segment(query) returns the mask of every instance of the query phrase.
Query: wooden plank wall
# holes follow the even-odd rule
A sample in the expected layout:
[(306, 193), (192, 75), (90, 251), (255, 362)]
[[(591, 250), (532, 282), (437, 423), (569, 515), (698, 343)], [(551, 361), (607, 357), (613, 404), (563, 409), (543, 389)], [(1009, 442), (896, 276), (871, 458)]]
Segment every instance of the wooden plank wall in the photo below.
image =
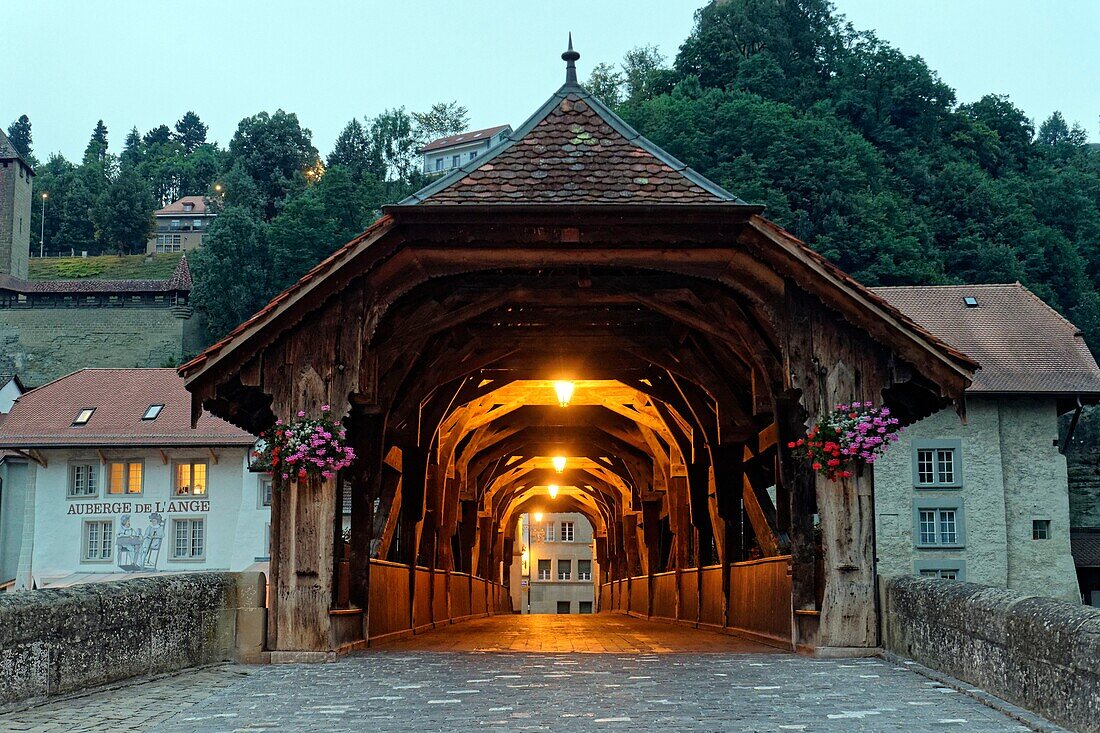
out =
[[(512, 614), (511, 596), (503, 586), (464, 573), (436, 571), (418, 567), (416, 571), (415, 629), (421, 631), (471, 618), (495, 614)], [(368, 626), (368, 640), (379, 641), (389, 636), (412, 633), (413, 627), (411, 615), (413, 611), (409, 596), (409, 567), (402, 564), (372, 558)]]
[[(788, 571), (790, 556), (780, 556), (765, 559), (734, 563), (727, 566), (730, 577), (729, 619), (725, 619), (722, 592), (722, 566), (686, 569), (680, 572), (680, 615), (676, 614), (676, 594), (677, 572), (658, 573), (653, 578), (652, 618), (745, 632), (764, 640), (772, 640), (783, 645), (791, 645), (792, 623), (791, 577)], [(628, 612), (645, 617), (648, 600), (647, 576), (638, 576), (630, 582), (620, 580), (602, 584), (599, 590), (600, 610)], [(701, 608), (699, 594), (700, 574), (703, 592)]]

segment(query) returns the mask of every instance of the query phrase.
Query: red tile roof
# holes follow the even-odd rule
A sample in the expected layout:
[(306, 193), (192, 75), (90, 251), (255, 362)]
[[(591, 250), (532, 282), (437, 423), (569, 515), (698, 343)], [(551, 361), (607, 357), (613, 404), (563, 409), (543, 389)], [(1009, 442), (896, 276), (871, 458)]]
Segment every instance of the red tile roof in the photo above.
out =
[[(872, 290), (918, 324), (981, 364), (967, 393), (1100, 394), (1100, 369), (1077, 328), (1020, 283), (972, 285), (880, 287)], [(976, 298), (977, 307), (967, 307), (964, 297)]]
[(511, 129), (510, 125), (500, 125), (493, 127), (465, 132), (440, 138), (432, 141), (420, 148), (421, 153), (479, 141), (489, 140), (500, 132)]
[[(256, 440), (252, 435), (206, 412), (202, 414), (195, 429), (190, 428), (191, 395), (184, 387), (183, 379), (172, 369), (83, 369), (29, 391), (19, 398), (0, 426), (0, 448), (36, 448), (78, 446), (99, 447), (122, 446), (248, 446)], [(84, 408), (96, 408), (91, 418), (84, 426), (73, 426), (74, 419)], [(154, 420), (142, 420), (142, 415), (153, 404), (163, 404), (164, 408)]]
[(649, 143), (605, 106), (579, 87), (566, 87), (554, 97), (506, 143), (460, 169), (461, 173), (447, 176), (402, 202), (427, 204), (486, 203), (530, 203), (689, 204), (738, 202), (732, 195), (691, 171), (686, 166)]
[[(197, 215), (214, 214), (212, 209), (208, 210), (207, 199), (203, 196), (185, 196), (154, 212), (154, 216), (166, 216), (188, 214)], [(186, 211), (185, 204), (192, 204), (192, 211)]]

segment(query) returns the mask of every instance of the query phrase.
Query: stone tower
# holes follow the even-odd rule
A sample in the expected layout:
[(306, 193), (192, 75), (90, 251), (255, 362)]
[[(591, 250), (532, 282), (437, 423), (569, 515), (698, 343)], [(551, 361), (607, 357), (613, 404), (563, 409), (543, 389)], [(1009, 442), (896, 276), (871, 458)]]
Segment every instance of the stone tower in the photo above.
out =
[(27, 279), (31, 228), (32, 180), (34, 173), (31, 167), (20, 155), (4, 132), (0, 129), (0, 275), (6, 274), (22, 279)]

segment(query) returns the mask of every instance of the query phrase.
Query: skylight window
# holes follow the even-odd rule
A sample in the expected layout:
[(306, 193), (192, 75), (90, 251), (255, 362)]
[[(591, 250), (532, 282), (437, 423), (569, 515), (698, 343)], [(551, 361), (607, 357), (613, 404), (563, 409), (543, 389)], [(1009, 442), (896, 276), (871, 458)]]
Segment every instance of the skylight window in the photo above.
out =
[(976, 298), (972, 296), (965, 296), (963, 299), (966, 307), (970, 308), (974, 308), (978, 307), (978, 302)]
[(142, 420), (155, 420), (161, 412), (164, 406), (163, 404), (151, 404), (142, 416)]
[(81, 426), (86, 425), (94, 413), (96, 408), (83, 408), (77, 415), (72, 424), (74, 426)]

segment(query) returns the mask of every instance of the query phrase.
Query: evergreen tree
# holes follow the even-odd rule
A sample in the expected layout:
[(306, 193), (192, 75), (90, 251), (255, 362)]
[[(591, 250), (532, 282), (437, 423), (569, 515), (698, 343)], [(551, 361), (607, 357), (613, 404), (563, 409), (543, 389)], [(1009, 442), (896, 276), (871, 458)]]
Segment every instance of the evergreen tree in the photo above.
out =
[(266, 225), (245, 209), (230, 204), (212, 223), (201, 248), (188, 256), (195, 283), (191, 296), (191, 302), (202, 316), (209, 340), (219, 338), (260, 309), (272, 296), (270, 264), (271, 260), (266, 241)]
[(337, 166), (345, 169), (357, 180), (361, 180), (366, 176), (382, 177), (384, 173), (384, 164), (372, 146), (367, 129), (356, 119), (351, 119), (343, 129), (337, 138), (326, 163), (330, 169)]
[(33, 155), (32, 148), (32, 128), (28, 116), (24, 114), (10, 124), (7, 130), (7, 135), (16, 151), (33, 167), (37, 167), (37, 162)]
[(100, 166), (101, 168), (106, 169), (109, 157), (108, 148), (108, 131), (103, 121), (99, 119), (84, 153), (83, 160), (84, 164), (95, 164)]
[(175, 138), (181, 145), (185, 153), (189, 154), (193, 152), (206, 142), (208, 126), (204, 124), (198, 115), (192, 111), (187, 111), (175, 126)]
[(117, 176), (104, 191), (96, 203), (92, 216), (95, 232), (95, 237), (101, 252), (112, 251), (122, 255), (144, 251), (146, 241), (154, 226), (152, 214), (156, 206), (148, 186), (132, 167), (123, 168)]
[(120, 157), (120, 165), (124, 167), (133, 167), (139, 165), (142, 161), (144, 152), (142, 140), (137, 128), (133, 127), (127, 136), (124, 145), (123, 151)]

